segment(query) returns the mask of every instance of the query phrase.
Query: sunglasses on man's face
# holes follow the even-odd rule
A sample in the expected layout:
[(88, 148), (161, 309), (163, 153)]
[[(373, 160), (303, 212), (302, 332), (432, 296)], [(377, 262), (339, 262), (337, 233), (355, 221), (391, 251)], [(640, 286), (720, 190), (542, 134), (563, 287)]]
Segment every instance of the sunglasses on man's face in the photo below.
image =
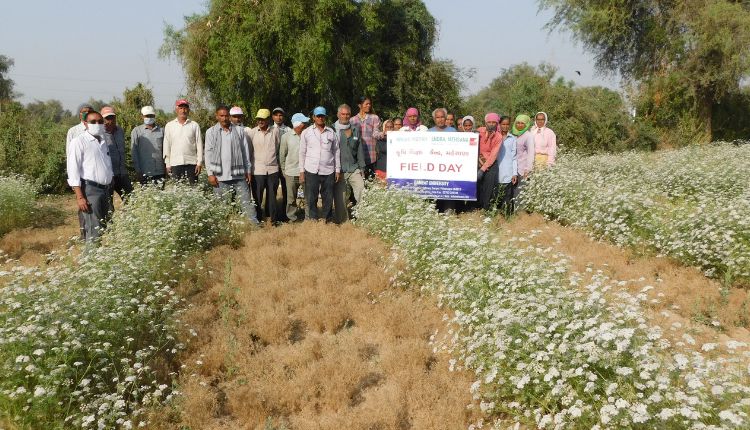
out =
[(104, 120), (102, 119), (98, 120), (92, 120), (86, 122), (89, 124), (104, 124)]

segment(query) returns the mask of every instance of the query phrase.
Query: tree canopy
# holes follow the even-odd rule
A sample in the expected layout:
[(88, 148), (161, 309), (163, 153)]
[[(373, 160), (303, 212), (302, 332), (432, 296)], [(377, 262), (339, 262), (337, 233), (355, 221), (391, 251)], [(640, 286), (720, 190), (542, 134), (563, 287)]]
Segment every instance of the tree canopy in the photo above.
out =
[[(626, 79), (643, 86), (645, 91), (640, 96), (650, 95), (652, 99), (640, 103), (645, 115), (652, 115), (662, 106), (682, 107), (683, 111), (674, 112), (674, 116), (698, 118), (695, 128), (700, 127), (709, 140), (713, 134), (713, 115), (718, 104), (738, 93), (742, 79), (750, 73), (750, 6), (745, 2), (726, 0), (538, 0), (541, 7), (550, 9), (555, 13), (549, 28), (561, 26), (569, 29), (595, 56), (598, 69), (606, 73), (618, 72)], [(674, 129), (677, 124), (660, 124)], [(673, 97), (682, 97), (681, 101), (669, 99)], [(690, 130), (693, 135), (701, 130)]]
[(183, 63), (192, 95), (206, 96), (211, 103), (242, 104), (248, 110), (277, 105), (296, 110), (309, 109), (319, 104), (334, 107), (341, 103), (353, 103), (362, 95), (373, 97), (376, 109), (388, 112), (402, 112), (408, 105), (422, 103), (422, 111), (434, 107), (433, 102), (456, 108), (460, 103), (461, 71), (449, 61), (435, 61), (431, 55), (436, 36), (436, 22), (421, 0), (326, 0), (248, 1), (211, 0), (206, 14), (186, 17), (184, 29), (166, 26), (161, 55), (176, 57)]
[(524, 112), (532, 116), (539, 111), (544, 111), (549, 115), (550, 126), (556, 133), (561, 147), (589, 153), (601, 151), (619, 151), (629, 149), (652, 149), (656, 143), (654, 137), (643, 124), (633, 121), (627, 111), (623, 98), (618, 92), (602, 87), (575, 87), (574, 83), (557, 76), (557, 69), (549, 64), (543, 64), (536, 68), (524, 63), (503, 70), (488, 86), (466, 100), (467, 111), (480, 122), (486, 112), (495, 112), (513, 117)]
[(12, 99), (15, 95), (13, 91), (14, 81), (7, 77), (8, 70), (14, 65), (14, 60), (4, 55), (0, 55), (0, 101)]

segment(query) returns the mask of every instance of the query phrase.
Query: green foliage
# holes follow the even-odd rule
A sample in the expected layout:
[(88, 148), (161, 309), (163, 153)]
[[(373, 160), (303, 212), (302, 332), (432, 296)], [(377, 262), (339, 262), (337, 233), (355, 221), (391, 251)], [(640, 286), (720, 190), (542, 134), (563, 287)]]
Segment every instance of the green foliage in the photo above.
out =
[(0, 236), (14, 229), (29, 225), (33, 219), (36, 200), (36, 190), (33, 184), (23, 177), (14, 175), (10, 176), (0, 176)]
[(205, 96), (215, 103), (238, 104), (250, 110), (279, 105), (303, 112), (319, 104), (332, 107), (344, 102), (351, 103), (361, 95), (372, 96), (379, 111), (400, 112), (408, 103), (424, 103), (421, 110), (430, 110), (437, 101), (452, 107), (458, 106), (461, 72), (449, 61), (433, 61), (431, 54), (436, 35), (434, 20), (421, 0), (378, 0), (363, 2), (347, 0), (305, 0), (240, 2), (225, 0), (212, 0), (206, 14), (186, 17), (183, 30), (166, 26), (164, 44), (160, 51), (163, 56), (173, 55), (183, 62), (190, 85), (191, 98)]
[[(702, 131), (702, 136), (693, 135), (693, 140), (711, 141), (714, 129), (712, 121), (718, 104), (736, 100), (732, 96), (738, 93), (740, 82), (750, 71), (750, 11), (746, 3), (726, 0), (651, 1), (639, 0), (624, 2), (617, 0), (594, 1), (586, 0), (539, 0), (541, 7), (552, 9), (555, 14), (549, 27), (566, 26), (595, 56), (598, 69), (606, 73), (619, 72), (625, 79), (637, 82), (644, 86), (644, 92), (639, 95), (641, 111), (646, 118), (669, 115), (671, 122), (651, 122), (654, 126), (662, 128), (662, 136), (667, 137), (676, 130), (680, 133)], [(665, 108), (672, 110), (664, 114), (656, 111)], [(676, 137), (675, 142), (686, 141)]]
[(62, 193), (66, 188), (65, 157), (65, 142), (68, 125), (52, 121), (50, 118), (40, 118), (33, 115), (18, 102), (0, 102), (0, 150), (0, 170), (24, 175), (33, 179), (40, 192)]
[(501, 71), (501, 73), (489, 86), (467, 100), (467, 111), (480, 121), (488, 111), (513, 116), (526, 113), (532, 116), (539, 111), (544, 111), (548, 114), (550, 127), (556, 132), (561, 148), (574, 149), (580, 152), (619, 151), (630, 149), (649, 149), (655, 146), (654, 134), (639, 123), (633, 122), (627, 111), (621, 95), (613, 90), (601, 87), (575, 87), (573, 83), (556, 77), (557, 70), (549, 64), (542, 64), (538, 68), (522, 63)]
[(45, 123), (60, 123), (69, 119), (74, 115), (69, 111), (64, 109), (61, 102), (57, 100), (52, 99), (44, 101), (36, 100), (26, 106), (28, 113), (38, 121), (41, 121)]

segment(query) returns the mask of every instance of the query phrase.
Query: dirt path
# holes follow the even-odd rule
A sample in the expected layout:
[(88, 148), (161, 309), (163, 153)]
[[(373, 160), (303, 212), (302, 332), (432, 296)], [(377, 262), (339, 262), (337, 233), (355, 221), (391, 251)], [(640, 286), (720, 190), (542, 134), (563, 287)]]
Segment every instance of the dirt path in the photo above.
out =
[(350, 225), (340, 227), (308, 223), (259, 230), (248, 235), (241, 249), (220, 248), (211, 252), (209, 266), (214, 268), (209, 288), (192, 296), (194, 306), (184, 318), (197, 330), (181, 383), (184, 396), (173, 412), (156, 423), (161, 428), (220, 429), (465, 429), (473, 420), (469, 387), (473, 381), (470, 374), (449, 371), (448, 357), (429, 346), (430, 335), (445, 328), (443, 313), (433, 299), (391, 287), (383, 268), (390, 251), (382, 243)]
[(746, 290), (739, 288), (723, 288), (719, 282), (705, 277), (698, 269), (683, 266), (669, 258), (649, 256), (639, 256), (628, 250), (603, 242), (593, 240), (582, 231), (545, 220), (542, 216), (535, 214), (521, 214), (508, 222), (499, 217), (495, 222), (495, 227), (510, 236), (522, 237), (541, 248), (551, 248), (568, 256), (572, 270), (581, 273), (601, 271), (612, 279), (628, 282), (622, 286), (635, 295), (648, 286), (654, 287), (648, 291), (650, 313), (653, 320), (666, 329), (680, 335), (688, 333), (697, 340), (696, 346), (700, 347), (701, 342), (722, 341), (730, 338), (750, 343), (750, 332), (746, 329), (750, 323), (750, 296)]

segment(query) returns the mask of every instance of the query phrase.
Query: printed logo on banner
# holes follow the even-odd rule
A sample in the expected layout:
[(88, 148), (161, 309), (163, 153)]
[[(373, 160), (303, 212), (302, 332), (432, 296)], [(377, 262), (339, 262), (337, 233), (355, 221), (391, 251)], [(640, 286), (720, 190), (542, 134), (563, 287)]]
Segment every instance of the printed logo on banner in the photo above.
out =
[(478, 155), (478, 133), (442, 132), (388, 132), (387, 185), (409, 189), (413, 193), (421, 197), (440, 200), (476, 200), (476, 175)]

